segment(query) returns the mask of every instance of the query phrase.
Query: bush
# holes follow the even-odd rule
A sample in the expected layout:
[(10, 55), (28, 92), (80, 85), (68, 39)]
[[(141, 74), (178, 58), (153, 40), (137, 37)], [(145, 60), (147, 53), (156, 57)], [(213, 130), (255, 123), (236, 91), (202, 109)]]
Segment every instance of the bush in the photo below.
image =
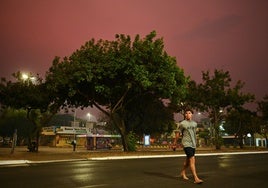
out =
[(131, 130), (127, 136), (128, 150), (129, 151), (136, 151), (136, 144), (138, 139), (137, 138), (135, 134), (135, 132), (134, 134)]

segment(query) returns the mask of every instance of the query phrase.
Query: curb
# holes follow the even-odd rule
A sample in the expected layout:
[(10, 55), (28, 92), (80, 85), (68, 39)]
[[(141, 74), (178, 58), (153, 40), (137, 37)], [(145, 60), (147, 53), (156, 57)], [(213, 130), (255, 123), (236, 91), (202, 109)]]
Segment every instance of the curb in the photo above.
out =
[[(6, 160), (0, 161), (0, 167), (5, 166), (20, 166), (30, 164), (38, 164), (49, 163), (66, 162), (85, 161), (90, 161), (88, 160), (94, 161), (99, 160), (97, 161), (104, 160), (112, 160), (131, 159), (140, 159), (159, 158), (164, 158), (181, 157), (185, 157), (185, 154), (175, 154), (173, 155), (145, 155), (121, 156), (117, 156), (99, 157), (95, 157), (80, 159), (75, 159), (55, 160), (38, 161), (22, 160)], [(232, 155), (237, 155), (256, 154), (268, 154), (268, 151), (253, 151), (249, 152), (231, 152), (211, 153), (203, 153), (197, 154), (194, 156), (213, 156)]]
[(0, 167), (3, 166), (20, 166), (30, 164), (39, 164), (50, 163), (67, 162), (84, 161), (89, 160), (87, 159), (66, 159), (64, 160), (52, 160), (42, 161), (38, 161), (22, 160), (6, 160), (0, 161)]
[(30, 162), (31, 161), (25, 160), (2, 160), (4, 161), (0, 161), (0, 166), (5, 165), (17, 165), (26, 164)]

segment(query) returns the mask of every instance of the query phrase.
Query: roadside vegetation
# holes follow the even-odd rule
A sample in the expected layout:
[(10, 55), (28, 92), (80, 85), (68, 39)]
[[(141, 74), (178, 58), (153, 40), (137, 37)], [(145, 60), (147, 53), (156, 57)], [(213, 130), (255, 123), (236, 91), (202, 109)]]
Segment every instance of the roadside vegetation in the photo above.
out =
[[(20, 72), (13, 73), (14, 80), (1, 79), (0, 90), (1, 117), (0, 122), (0, 136), (5, 137), (12, 137), (16, 129), (19, 140), (28, 139), (28, 147), (30, 147), (34, 138), (38, 147), (40, 132), (60, 110), (67, 110), (73, 108), (82, 108), (93, 107), (98, 109), (108, 121), (108, 125), (121, 136), (124, 151), (135, 151), (138, 138), (145, 134), (156, 136), (164, 134), (171, 134), (176, 127), (174, 120), (174, 113), (183, 113), (185, 108), (192, 107), (195, 111), (206, 113), (213, 130), (213, 135), (209, 132), (203, 132), (203, 137), (211, 140), (216, 149), (220, 149), (222, 145), (222, 135), (221, 126), (223, 125), (226, 133), (236, 135), (240, 146), (244, 146), (242, 140), (248, 132), (252, 135), (258, 133), (267, 139), (268, 121), (267, 116), (268, 96), (264, 96), (263, 100), (255, 101), (254, 94), (243, 92), (244, 83), (240, 80), (233, 84), (229, 71), (224, 70), (202, 71), (202, 82), (198, 83), (185, 75), (183, 69), (179, 67), (175, 57), (170, 56), (164, 49), (164, 39), (155, 37), (157, 32), (153, 31), (143, 38), (137, 34), (133, 40), (129, 35), (118, 34), (113, 41), (91, 39), (68, 57), (56, 57), (43, 79), (37, 74), (31, 74), (26, 77)], [(245, 104), (256, 103), (258, 108), (253, 111), (245, 108)]]

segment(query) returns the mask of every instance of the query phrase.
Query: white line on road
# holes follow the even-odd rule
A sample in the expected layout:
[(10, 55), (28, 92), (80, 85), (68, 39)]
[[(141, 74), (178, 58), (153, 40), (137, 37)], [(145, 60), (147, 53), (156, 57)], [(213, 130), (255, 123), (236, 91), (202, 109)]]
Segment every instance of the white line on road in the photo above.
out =
[[(185, 154), (179, 154), (177, 155), (152, 155), (134, 156), (118, 156), (102, 157), (88, 158), (88, 160), (112, 160), (129, 159), (133, 159), (156, 158), (163, 158), (180, 157), (185, 157)], [(251, 154), (263, 154), (267, 153), (268, 155), (268, 151), (258, 151), (254, 152), (230, 152), (212, 153), (206, 153), (196, 154), (196, 156), (210, 156), (227, 155), (234, 155)]]
[(78, 188), (89, 188), (100, 187), (104, 187), (108, 185), (106, 184), (98, 184), (96, 185), (92, 185), (80, 187)]

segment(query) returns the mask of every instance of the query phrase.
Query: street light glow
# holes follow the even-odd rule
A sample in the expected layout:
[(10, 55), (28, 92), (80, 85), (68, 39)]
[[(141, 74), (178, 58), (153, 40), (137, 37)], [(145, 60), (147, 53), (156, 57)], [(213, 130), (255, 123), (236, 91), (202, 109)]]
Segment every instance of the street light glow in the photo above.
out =
[(22, 79), (25, 80), (27, 80), (29, 78), (28, 74), (24, 73), (22, 75)]
[(37, 78), (33, 76), (29, 78), (31, 79), (30, 80), (34, 82), (36, 79)]
[(35, 84), (37, 78), (35, 76), (31, 76), (27, 73), (22, 73), (21, 78), (23, 79), (21, 80), (28, 81), (28, 84), (30, 82)]
[(88, 113), (87, 114), (89, 120), (90, 122), (91, 115), (92, 114)]

